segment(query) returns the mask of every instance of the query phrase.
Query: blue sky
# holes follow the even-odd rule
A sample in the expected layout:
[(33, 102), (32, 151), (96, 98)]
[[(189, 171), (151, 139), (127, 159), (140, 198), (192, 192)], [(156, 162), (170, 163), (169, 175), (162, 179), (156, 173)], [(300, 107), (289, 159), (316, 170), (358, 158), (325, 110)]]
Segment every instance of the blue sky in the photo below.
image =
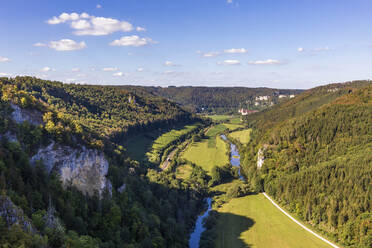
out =
[(30, 75), (58, 81), (93, 84), (129, 84), (162, 86), (175, 85), (231, 86), (291, 88), (308, 88), (327, 83), (372, 78), (372, 1), (368, 0), (186, 0), (87, 0), (83, 1), (71, 0), (2, 0), (0, 27), (2, 34), (0, 41), (0, 76)]

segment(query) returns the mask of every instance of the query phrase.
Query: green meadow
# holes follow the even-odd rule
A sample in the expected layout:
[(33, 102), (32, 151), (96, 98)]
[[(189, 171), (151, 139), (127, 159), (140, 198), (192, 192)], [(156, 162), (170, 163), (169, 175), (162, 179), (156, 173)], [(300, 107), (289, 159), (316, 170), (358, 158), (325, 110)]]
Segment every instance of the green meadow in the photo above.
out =
[(233, 131), (239, 128), (241, 128), (244, 126), (240, 124), (228, 123), (223, 123), (223, 124), (229, 131)]
[(204, 117), (207, 117), (213, 120), (214, 121), (221, 121), (228, 120), (234, 117), (230, 115), (207, 115)]
[(182, 155), (182, 158), (187, 160), (201, 167), (209, 173), (214, 166), (222, 166), (229, 163), (229, 158), (228, 154), (229, 152), (227, 143), (223, 141), (221, 137), (217, 135), (227, 129), (224, 125), (220, 124), (209, 129), (206, 134), (206, 138), (201, 140), (200, 142), (195, 142), (189, 145)]
[(220, 214), (217, 223), (217, 237), (215, 247), (220, 248), (232, 247), (237, 248), (241, 247), (264, 248), (270, 247), (281, 248), (325, 248), (332, 247), (306, 231), (299, 226), (282, 213), (261, 194), (256, 194), (238, 198), (234, 198), (217, 210)]
[(238, 140), (241, 144), (248, 144), (250, 141), (251, 129), (245, 129), (247, 130), (236, 131), (229, 134), (229, 136), (233, 138), (234, 139)]
[(193, 167), (191, 165), (187, 164), (183, 164), (183, 165), (177, 167), (176, 170), (176, 177), (179, 179), (187, 180), (190, 176), (192, 173)]

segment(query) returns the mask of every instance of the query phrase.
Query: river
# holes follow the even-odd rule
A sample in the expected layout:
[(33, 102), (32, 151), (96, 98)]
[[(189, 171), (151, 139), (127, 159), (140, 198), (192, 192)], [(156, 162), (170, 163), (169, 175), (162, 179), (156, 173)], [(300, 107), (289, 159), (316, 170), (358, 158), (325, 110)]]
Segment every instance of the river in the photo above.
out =
[[(208, 204), (208, 208), (202, 215), (198, 216), (194, 230), (190, 237), (189, 242), (189, 248), (199, 248), (199, 244), (201, 236), (201, 235), (205, 230), (206, 229), (203, 225), (203, 223), (204, 219), (208, 217), (209, 213), (212, 209), (212, 198), (207, 198), (206, 200)], [(230, 142), (225, 135), (222, 134), (221, 137), (224, 140), (230, 143), (230, 162), (232, 166), (234, 166), (239, 167), (239, 171), (238, 171), (240, 179), (244, 181), (244, 177), (241, 175), (240, 170), (240, 155), (236, 145)]]
[(224, 140), (230, 143), (230, 162), (232, 166), (239, 167), (238, 174), (239, 174), (239, 178), (243, 181), (245, 181), (244, 177), (241, 175), (240, 160), (240, 155), (238, 150), (235, 144), (231, 143), (226, 136), (222, 134), (221, 137)]
[(197, 218), (197, 221), (193, 232), (190, 237), (189, 242), (189, 248), (199, 248), (199, 244), (201, 236), (201, 235), (205, 230), (206, 229), (203, 225), (203, 220), (208, 217), (209, 213), (212, 209), (212, 198), (207, 198), (206, 200), (208, 204), (208, 209), (201, 215)]

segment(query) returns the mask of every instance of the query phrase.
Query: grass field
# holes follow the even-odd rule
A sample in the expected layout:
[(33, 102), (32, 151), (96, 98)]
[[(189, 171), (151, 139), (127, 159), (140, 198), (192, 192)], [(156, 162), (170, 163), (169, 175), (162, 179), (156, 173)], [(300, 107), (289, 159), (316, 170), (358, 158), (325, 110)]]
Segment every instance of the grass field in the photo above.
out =
[(228, 121), (230, 122), (228, 123), (235, 124), (241, 124), (242, 122), (242, 121), (240, 116), (236, 116)]
[(166, 147), (172, 142), (177, 139), (181, 136), (193, 131), (194, 130), (199, 127), (200, 123), (196, 123), (188, 125), (177, 127), (169, 131), (163, 130), (154, 131), (141, 134), (131, 138), (127, 141), (125, 145), (127, 148), (129, 155), (133, 158), (139, 161), (149, 160), (150, 161), (155, 161), (159, 157), (162, 150)]
[(243, 125), (239, 124), (227, 123), (222, 124), (228, 129), (231, 131), (233, 131), (239, 128), (245, 127)]
[(207, 138), (202, 140), (202, 141), (191, 144), (188, 147), (182, 154), (182, 158), (186, 159), (200, 166), (209, 173), (213, 166), (221, 166), (229, 163), (228, 150), (228, 146), (217, 134), (225, 130), (226, 128), (223, 124), (210, 128), (206, 134)]
[(185, 164), (183, 165), (182, 165), (178, 167), (177, 166), (176, 172), (176, 176), (178, 179), (182, 179), (185, 180), (189, 178), (191, 174), (193, 169), (191, 165)]
[(227, 127), (223, 124), (220, 124), (215, 126), (214, 126), (209, 129), (206, 133), (206, 136), (210, 138), (214, 138), (217, 134), (222, 132), (227, 129), (225, 128)]
[(231, 119), (233, 117), (230, 115), (206, 115), (205, 117), (211, 118), (213, 121), (218, 121)]
[(239, 198), (234, 198), (229, 202), (224, 204), (218, 211), (220, 214), (217, 225), (218, 234), (215, 247), (220, 248), (235, 247), (233, 248), (246, 247), (251, 247), (264, 248), (268, 247), (283, 248), (326, 248), (330, 246), (309, 233), (300, 227), (272, 205), (261, 193), (257, 195), (251, 195)]
[(240, 124), (241, 122), (241, 117), (236, 115), (206, 115), (205, 117), (211, 118), (212, 120), (217, 122), (220, 121), (225, 121), (232, 124)]
[(239, 141), (240, 143), (244, 144), (248, 144), (250, 140), (250, 135), (252, 130), (250, 129), (245, 129), (247, 130), (237, 131), (233, 132), (228, 135), (235, 139)]

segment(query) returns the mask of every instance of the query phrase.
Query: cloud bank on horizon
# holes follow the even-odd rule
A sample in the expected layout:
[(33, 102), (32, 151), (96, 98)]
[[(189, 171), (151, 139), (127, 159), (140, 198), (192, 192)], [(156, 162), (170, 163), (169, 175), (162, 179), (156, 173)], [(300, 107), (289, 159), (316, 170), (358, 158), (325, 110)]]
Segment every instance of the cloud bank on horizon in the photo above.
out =
[(332, 82), (372, 78), (371, 68), (372, 63), (368, 56), (372, 51), (372, 35), (365, 31), (372, 20), (370, 13), (372, 9), (372, 2), (357, 0), (352, 3), (346, 0), (339, 0), (337, 6), (326, 1), (298, 2), (290, 4), (286, 1), (260, 0), (247, 1), (237, 0), (200, 1), (192, 0), (145, 2), (135, 0), (102, 2), (96, 4), (67, 0), (62, 3), (53, 3), (43, 0), (37, 7), (20, 0), (14, 0), (3, 5), (1, 13), (6, 22), (0, 22), (0, 26), (8, 38), (0, 40), (0, 76), (31, 75), (72, 83), (109, 84), (175, 85), (262, 86), (281, 88), (308, 88), (321, 84)]

